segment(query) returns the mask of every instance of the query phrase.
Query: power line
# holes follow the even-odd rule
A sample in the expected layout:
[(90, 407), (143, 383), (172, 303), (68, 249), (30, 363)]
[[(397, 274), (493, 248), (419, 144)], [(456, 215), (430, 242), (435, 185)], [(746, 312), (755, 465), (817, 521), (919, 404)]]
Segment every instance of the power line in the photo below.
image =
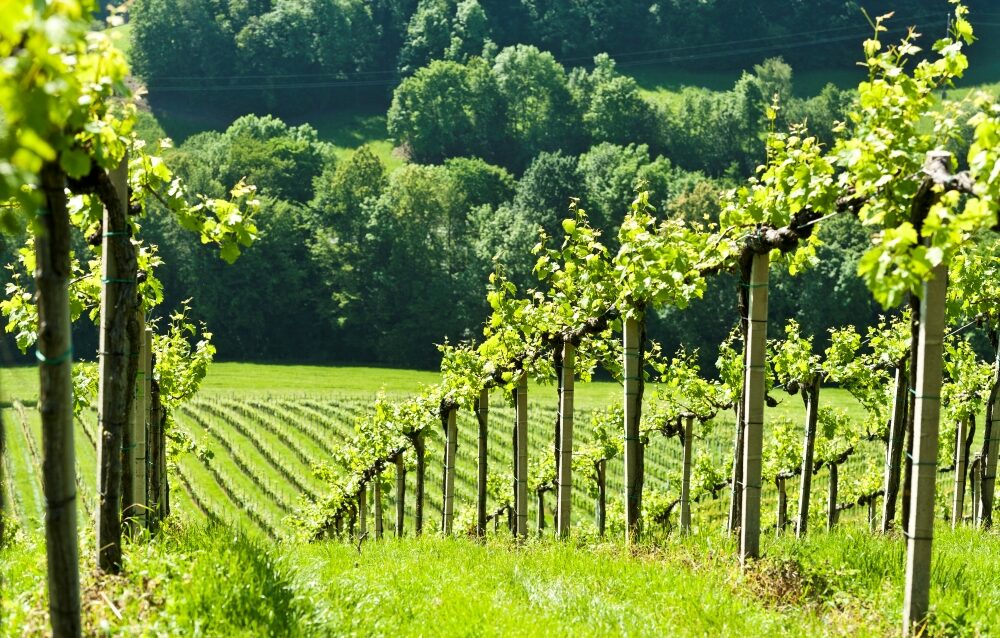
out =
[[(809, 31), (752, 38), (637, 51), (629, 51), (607, 54), (621, 64), (634, 63), (625, 59), (658, 54), (679, 54), (685, 52), (770, 41), (768, 46), (749, 49), (728, 49), (724, 51), (704, 53), (697, 55), (691, 54), (680, 57), (671, 56), (667, 59), (686, 60), (710, 59), (783, 48), (799, 48), (819, 43), (827, 43), (864, 38), (871, 35), (871, 31), (860, 32), (855, 24)], [(381, 80), (387, 84), (398, 82), (398, 71), (388, 69), (384, 70), (358, 71), (349, 74), (313, 73), (281, 74), (250, 74), (215, 76), (158, 76), (155, 81), (204, 80), (232, 80), (253, 79), (258, 80), (312, 78), (337, 78), (338, 85), (354, 86), (346, 83), (362, 80), (352, 79), (358, 76), (393, 76), (392, 80)], [(803, 43), (803, 39), (809, 36), (848, 30), (854, 29), (850, 34)], [(591, 61), (594, 55), (556, 58), (561, 63)], [(940, 14), (922, 14), (905, 19), (917, 20), (937, 16), (940, 20)], [(889, 27), (888, 33), (906, 31), (908, 27)], [(793, 38), (798, 42), (781, 42)], [(666, 58), (661, 57), (651, 61), (660, 61)], [(157, 86), (156, 91), (167, 88)], [(328, 85), (322, 84), (316, 86), (323, 87)]]

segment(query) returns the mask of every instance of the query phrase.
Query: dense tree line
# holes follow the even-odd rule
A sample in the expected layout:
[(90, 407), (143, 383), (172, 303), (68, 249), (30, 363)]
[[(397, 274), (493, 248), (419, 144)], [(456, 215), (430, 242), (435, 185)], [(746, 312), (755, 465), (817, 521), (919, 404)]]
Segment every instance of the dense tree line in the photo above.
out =
[[(644, 98), (635, 80), (620, 73), (609, 55), (597, 55), (592, 69), (574, 68), (568, 74), (552, 55), (533, 46), (520, 45), (504, 49), (491, 59), (473, 58), (466, 63), (435, 61), (406, 78), (395, 91), (388, 115), (389, 132), (415, 161), (436, 163), (453, 156), (474, 155), (520, 172), (541, 152), (563, 151), (575, 155), (599, 143), (645, 143), (656, 153), (663, 153), (683, 167), (716, 176), (740, 177), (751, 174), (763, 159), (763, 137), (770, 126), (805, 122), (822, 141), (831, 139), (833, 122), (842, 118), (848, 95), (830, 84), (817, 96), (806, 100), (793, 96), (792, 68), (780, 59), (769, 59), (742, 76), (728, 92), (689, 88), (682, 91), (674, 103), (657, 106)], [(778, 119), (773, 124), (765, 114), (772, 104), (778, 109)]]
[[(849, 0), (771, 0), (749, 3), (738, 0), (709, 0), (698, 2), (635, 0), (562, 1), (554, 0), (253, 0), (236, 3), (220, 0), (138, 0), (131, 7), (134, 68), (150, 85), (153, 96), (197, 94), (199, 100), (248, 112), (265, 107), (287, 111), (364, 100), (384, 101), (398, 81), (435, 60), (463, 61), (518, 44), (533, 45), (566, 63), (587, 64), (597, 53), (608, 52), (625, 65), (661, 64), (692, 68), (746, 68), (748, 63), (778, 54), (793, 55), (800, 66), (850, 66), (856, 59), (855, 51), (842, 43), (857, 41), (869, 33), (862, 6), (873, 12), (881, 10), (878, 4)], [(917, 24), (933, 33), (944, 31), (946, 9), (939, 0), (901, 0), (892, 4), (902, 19), (897, 24)]]
[[(184, 241), (177, 224), (150, 219), (148, 231), (169, 265), (162, 272), (166, 290), (183, 290), (194, 298), (194, 314), (215, 329), (220, 358), (284, 361), (357, 362), (427, 367), (437, 364), (436, 343), (466, 339), (480, 333), (487, 277), (498, 267), (520, 287), (534, 281), (532, 248), (539, 240), (539, 231), (558, 238), (571, 199), (575, 198), (611, 242), (639, 183), (649, 189), (661, 215), (718, 218), (718, 193), (727, 183), (681, 168), (643, 145), (601, 143), (576, 156), (558, 151), (540, 153), (517, 179), (510, 171), (477, 158), (451, 158), (438, 165), (409, 163), (389, 174), (380, 159), (365, 146), (338, 162), (309, 126), (289, 126), (272, 117), (245, 116), (224, 132), (196, 135), (175, 150), (171, 159), (191, 185), (212, 194), (223, 194), (234, 176), (249, 173), (259, 186), (264, 203), (257, 217), (260, 238), (233, 267), (225, 267)], [(876, 316), (856, 274), (856, 259), (868, 238), (854, 222), (837, 220), (824, 229), (823, 265), (805, 275), (806, 296), (781, 295), (776, 314), (793, 317), (818, 335), (847, 317)], [(701, 347), (707, 366), (714, 360), (714, 346), (732, 327), (726, 311), (734, 305), (734, 284), (721, 279), (688, 313), (650, 318), (650, 330), (670, 347), (679, 342)], [(166, 308), (184, 300), (168, 298)], [(261, 161), (261, 154), (270, 154), (274, 161)]]

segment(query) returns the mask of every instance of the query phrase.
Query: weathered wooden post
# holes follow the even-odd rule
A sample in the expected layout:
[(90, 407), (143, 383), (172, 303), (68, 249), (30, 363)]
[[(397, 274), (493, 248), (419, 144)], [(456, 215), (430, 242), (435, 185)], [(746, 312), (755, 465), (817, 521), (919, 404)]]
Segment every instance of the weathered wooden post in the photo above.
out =
[(145, 317), (141, 308), (137, 314), (142, 329), (140, 333), (141, 339), (138, 345), (138, 362), (131, 415), (129, 443), (125, 446), (124, 453), (125, 462), (131, 469), (130, 494), (124, 495), (128, 499), (123, 509), (123, 514), (133, 534), (147, 525), (147, 475), (146, 460), (147, 438), (146, 426), (148, 418), (149, 396), (149, 371), (151, 360), (151, 331), (145, 328)]
[(787, 524), (787, 502), (786, 479), (782, 476), (778, 476), (775, 480), (778, 496), (777, 505), (776, 528), (776, 535), (781, 536)]
[(457, 443), (457, 407), (448, 407), (446, 421), (446, 452), (445, 483), (443, 509), (443, 533), (447, 535), (452, 534), (454, 515), (454, 488), (455, 482)]
[(515, 481), (516, 485), (515, 498), (516, 534), (518, 538), (526, 538), (527, 534), (528, 500), (527, 488), (528, 468), (528, 444), (527, 429), (528, 407), (527, 403), (528, 395), (527, 372), (522, 372), (518, 382), (516, 397), (516, 415), (515, 434), (516, 440)]
[(559, 411), (560, 426), (559, 447), (559, 462), (557, 478), (557, 509), (556, 518), (559, 537), (566, 538), (569, 534), (571, 522), (572, 487), (572, 463), (574, 416), (575, 345), (569, 341), (563, 345), (562, 362), (562, 376)]
[(942, 264), (933, 268), (930, 279), (924, 282), (920, 307), (919, 339), (917, 357), (915, 398), (916, 402), (913, 442), (913, 471), (910, 513), (907, 540), (906, 580), (904, 598), (904, 635), (909, 636), (915, 633), (926, 618), (929, 604), (930, 569), (934, 519), (934, 496), (936, 487), (943, 339), (947, 285), (947, 264)]
[(422, 533), (423, 521), (424, 489), (425, 489), (425, 442), (422, 435), (419, 434), (412, 439), (415, 453), (416, 470), (415, 468), (415, 511), (414, 515), (415, 531), (415, 535), (419, 537)]
[(626, 525), (625, 530), (625, 541), (627, 545), (638, 540), (640, 522), (639, 495), (641, 465), (639, 461), (640, 449), (639, 415), (641, 410), (639, 385), (642, 372), (640, 364), (640, 320), (633, 317), (627, 317), (623, 325), (624, 419), (624, 476)]
[(598, 493), (595, 511), (596, 523), (600, 538), (604, 537), (606, 526), (606, 460), (602, 459), (597, 462), (596, 468)]
[(882, 533), (888, 533), (893, 527), (900, 484), (900, 472), (906, 427), (908, 398), (907, 393), (908, 377), (905, 360), (897, 365), (895, 369), (894, 389), (892, 409), (892, 416), (890, 424), (890, 438), (887, 454), (884, 482), (884, 491), (883, 510), (881, 528)]
[(367, 533), (367, 486), (363, 484), (359, 487), (357, 498), (357, 539), (363, 538)]
[(373, 481), (373, 501), (374, 513), (375, 539), (380, 541), (383, 537), (383, 512), (381, 487), (381, 475), (377, 474)]
[(745, 566), (748, 560), (759, 557), (760, 523), (761, 472), (765, 386), (766, 343), (768, 304), (769, 253), (765, 253), (752, 256), (749, 299), (749, 321), (747, 341), (746, 383), (743, 467), (741, 539), (741, 563)]
[(831, 532), (838, 520), (839, 477), (839, 466), (834, 462), (829, 465), (829, 490), (828, 501), (827, 524), (827, 530)]
[(406, 473), (405, 462), (402, 451), (396, 455), (395, 461), (396, 475), (395, 517), (396, 534), (397, 538), (402, 538), (404, 534), (405, 498), (405, 477)]
[(979, 505), (982, 464), (982, 459), (981, 455), (977, 453), (974, 457), (970, 466), (970, 498), (972, 505), (972, 515), (971, 519), (974, 525), (977, 521), (977, 509)]
[(477, 506), (477, 536), (484, 536), (486, 531), (487, 505), (488, 457), (488, 428), (489, 392), (488, 388), (483, 388), (476, 403), (476, 412), (478, 427)]
[(127, 161), (123, 163), (110, 174), (117, 205), (104, 207), (102, 245), (102, 289), (100, 313), (98, 403), (98, 505), (95, 523), (97, 530), (95, 537), (98, 568), (105, 572), (116, 573), (121, 570), (122, 505), (131, 499), (131, 492), (124, 492), (122, 483), (124, 439), (128, 428), (129, 379), (130, 357), (139, 350), (139, 343), (131, 343), (129, 325), (133, 320), (132, 312), (137, 302), (134, 251), (132, 247), (127, 217)]
[(57, 164), (44, 164), (41, 173), (41, 188), (47, 203), (39, 215), (34, 242), (36, 264), (34, 275), (37, 290), (38, 338), (36, 356), (39, 362), (39, 408), (43, 436), (43, 485), (46, 504), (45, 526), (48, 604), (53, 636), (78, 636), (81, 632), (81, 604), (80, 600), (77, 519), (76, 463), (73, 429), (72, 370), (73, 356), (68, 285), (72, 272), (70, 260), (71, 236), (64, 174)]
[(967, 458), (965, 441), (967, 437), (968, 420), (962, 419), (957, 422), (955, 454), (955, 468), (952, 510), (952, 528), (954, 529), (961, 524), (964, 513), (964, 505)]
[(684, 418), (681, 495), (680, 500), (680, 523), (682, 532), (690, 534), (691, 528), (690, 489), (692, 462), (693, 416), (689, 415)]
[(811, 386), (805, 389), (806, 405), (806, 423), (803, 450), (803, 456), (800, 479), (799, 508), (796, 529), (796, 537), (800, 538), (805, 535), (807, 531), (814, 460), (814, 454), (818, 420), (818, 410), (820, 386), (820, 379), (818, 374)]
[[(1000, 452), (1000, 380), (995, 378), (987, 409), (986, 432), (984, 436), (983, 450), (985, 454), (981, 461), (981, 471), (980, 496), (977, 523), (987, 528), (992, 527), (992, 513), (996, 481), (997, 463), (997, 457)], [(997, 370), (996, 375), (1000, 376), (1000, 351), (998, 351), (996, 365)]]

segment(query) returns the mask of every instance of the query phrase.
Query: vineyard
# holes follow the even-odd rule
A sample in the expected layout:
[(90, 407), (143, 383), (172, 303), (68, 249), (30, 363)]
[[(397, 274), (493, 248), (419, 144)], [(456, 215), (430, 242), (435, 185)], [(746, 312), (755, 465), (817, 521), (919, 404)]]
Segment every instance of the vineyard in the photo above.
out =
[[(328, 486), (313, 473), (316, 466), (327, 464), (336, 456), (338, 444), (352, 436), (355, 422), (370, 406), (374, 396), (289, 395), (246, 398), (210, 390), (184, 407), (177, 422), (190, 436), (191, 450), (176, 456), (171, 467), (178, 480), (169, 497), (178, 515), (190, 521), (220, 520), (267, 538), (289, 540), (295, 535), (287, 520), (299, 510), (302, 498), (318, 498)], [(39, 529), (43, 519), (40, 454), (40, 421), (36, 412), (16, 401), (2, 413), (8, 427), (5, 465), (11, 494), (6, 500), (23, 530)], [(460, 415), (455, 496), (461, 532), (474, 533), (476, 492), (476, 428), (473, 414)], [(87, 418), (79, 418), (75, 430), (78, 459), (78, 489), (81, 496), (80, 526), (88, 526), (95, 507), (93, 488), (85, 478), (97, 471), (94, 432)], [(677, 491), (682, 450), (665, 439), (654, 440), (647, 450), (649, 490), (666, 494)], [(532, 459), (545, 456), (550, 424), (555, 421), (556, 411), (550, 402), (530, 402), (529, 442)], [(710, 456), (712, 463), (723, 464), (730, 451), (731, 415), (720, 416), (705, 439), (696, 444)], [(489, 465), (503, 475), (513, 466), (506, 428), (499, 426), (491, 430)], [(726, 517), (724, 498), (701, 503), (692, 511), (695, 529), (722, 528)], [(583, 528), (594, 532), (595, 498), (583, 483), (574, 490), (574, 504)], [(620, 457), (608, 465), (608, 489), (614, 510), (621, 511), (622, 469)], [(444, 439), (437, 435), (428, 439), (428, 476), (441, 476)], [(606, 383), (580, 390), (584, 405), (599, 405), (614, 387)], [(441, 512), (441, 492), (432, 488), (427, 491), (427, 506), (432, 516)], [(778, 495), (772, 484), (764, 493), (765, 510), (773, 521)], [(555, 503), (551, 493), (545, 499), (546, 532), (551, 534)], [(505, 405), (494, 412), (497, 422), (514, 424), (514, 409)], [(853, 413), (859, 410), (845, 392), (834, 390), (829, 393)], [(583, 418), (578, 433), (581, 448), (592, 439), (589, 421)], [(867, 463), (871, 454), (855, 456), (844, 472), (848, 474)], [(793, 401), (786, 401), (774, 411), (783, 417), (799, 411)], [(405, 504), (406, 534), (412, 535), (413, 502)], [(395, 510), (394, 491), (386, 489), (385, 510)], [(537, 500), (530, 501), (529, 520), (537, 523)], [(826, 480), (821, 475), (816, 482), (817, 493), (825, 494)], [(413, 474), (408, 475), (407, 493), (413, 493)], [(817, 520), (826, 512), (822, 504), (817, 507)], [(386, 533), (396, 535), (393, 525), (389, 524)], [(489, 503), (487, 510), (494, 512), (497, 504)]]
[[(765, 161), (742, 185), (719, 194), (715, 215), (664, 214), (641, 178), (619, 223), (588, 212), (575, 197), (555, 228), (536, 227), (531, 282), (515, 279), (497, 256), (482, 302), (481, 332), (439, 341), (440, 369), (406, 388), (391, 385), (405, 371), (348, 369), (230, 370), (228, 390), (212, 380), (213, 331), (194, 318), (190, 299), (166, 311), (159, 250), (143, 233), (148, 218), (165, 219), (231, 265), (274, 227), (256, 225), (273, 204), (242, 176), (219, 198), (193, 191), (155, 150), (134, 135), (137, 104), (126, 101), (129, 64), (104, 32), (91, 31), (89, 5), (17, 2), (25, 19), (1, 17), (0, 224), (21, 241), (0, 308), (16, 346), (39, 363), (7, 375), (0, 417), (0, 551), (5, 558), (0, 611), (13, 617), (12, 632), (75, 636), (157, 624), (151, 633), (435, 633), (410, 600), (399, 610), (373, 601), (412, 597), (436, 607), (466, 583), (470, 555), (507, 574), (471, 632), (483, 633), (506, 607), (543, 606), (558, 628), (560, 600), (604, 617), (589, 631), (663, 635), (677, 620), (633, 615), (614, 604), (616, 590), (635, 598), (649, 577), (664, 606), (717, 602), (699, 632), (769, 634), (799, 612), (796, 633), (896, 634), (905, 635), (989, 635), (997, 625), (996, 478), (1000, 441), (1000, 103), (984, 92), (946, 98), (970, 63), (963, 50), (975, 41), (967, 7), (953, 0), (947, 33), (924, 52), (915, 29), (888, 45), (890, 14), (869, 19), (872, 35), (862, 46), (868, 73), (827, 143), (809, 134), (806, 121), (779, 127), (779, 97), (760, 113), (768, 123)], [(801, 294), (783, 278), (826, 266), (819, 225), (849, 219), (866, 237), (852, 269), (883, 311), (876, 320), (809, 331), (794, 317), (774, 315), (774, 300)], [(731, 330), (710, 352), (683, 343), (667, 346), (652, 329), (658, 319), (665, 327), (705, 296), (712, 281), (731, 288), (717, 312)], [(416, 573), (383, 573), (385, 591), (352, 577), (407, 548), (444, 557)], [(351, 270), (358, 243), (375, 241), (365, 226), (353, 238), (327, 237), (325, 250)], [(75, 363), (75, 324), (87, 317), (98, 333), (94, 364)], [(497, 54), (498, 87), (518, 88), (503, 68), (525, 50)], [(727, 603), (760, 602), (749, 621), (722, 611)], [(311, 377), (331, 374), (350, 383), (311, 392)], [(457, 302), (428, 295), (427, 312), (459, 311)], [(400, 215), (373, 210), (369, 223), (392, 228)], [(346, 306), (365, 296), (344, 290), (327, 301)], [(598, 598), (582, 599), (580, 577), (601, 590)], [(676, 584), (679, 573), (690, 575), (698, 600)], [(580, 570), (564, 582), (549, 560)], [(451, 273), (462, 267), (463, 256), (440, 255)], [(623, 577), (606, 584), (601, 562)], [(406, 251), (406, 264), (424, 257), (420, 249)]]

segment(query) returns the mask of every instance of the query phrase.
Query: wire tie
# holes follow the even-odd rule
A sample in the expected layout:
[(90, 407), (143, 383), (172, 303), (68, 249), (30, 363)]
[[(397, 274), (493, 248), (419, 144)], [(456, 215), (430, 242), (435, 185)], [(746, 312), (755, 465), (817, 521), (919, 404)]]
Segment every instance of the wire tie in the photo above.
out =
[(118, 283), (125, 284), (133, 284), (137, 281), (133, 279), (117, 278), (102, 278), (101, 281), (104, 284)]
[(137, 447), (137, 444), (133, 444), (128, 446), (124, 446), (120, 449), (124, 452), (127, 452)]
[(910, 452), (905, 453), (906, 458), (910, 461), (911, 465), (918, 466), (932, 466), (936, 467), (938, 465), (936, 461), (934, 462), (919, 462), (914, 459)]
[(109, 231), (103, 233), (103, 237), (106, 238), (116, 237), (123, 236), (128, 236), (131, 234), (127, 231)]
[(43, 355), (39, 349), (36, 349), (36, 357), (43, 365), (54, 366), (59, 365), (71, 359), (73, 354), (73, 348), (71, 344), (68, 349), (59, 356), (50, 358)]
[(750, 289), (757, 288), (764, 288), (768, 287), (768, 283), (746, 283), (740, 282), (741, 287)]

